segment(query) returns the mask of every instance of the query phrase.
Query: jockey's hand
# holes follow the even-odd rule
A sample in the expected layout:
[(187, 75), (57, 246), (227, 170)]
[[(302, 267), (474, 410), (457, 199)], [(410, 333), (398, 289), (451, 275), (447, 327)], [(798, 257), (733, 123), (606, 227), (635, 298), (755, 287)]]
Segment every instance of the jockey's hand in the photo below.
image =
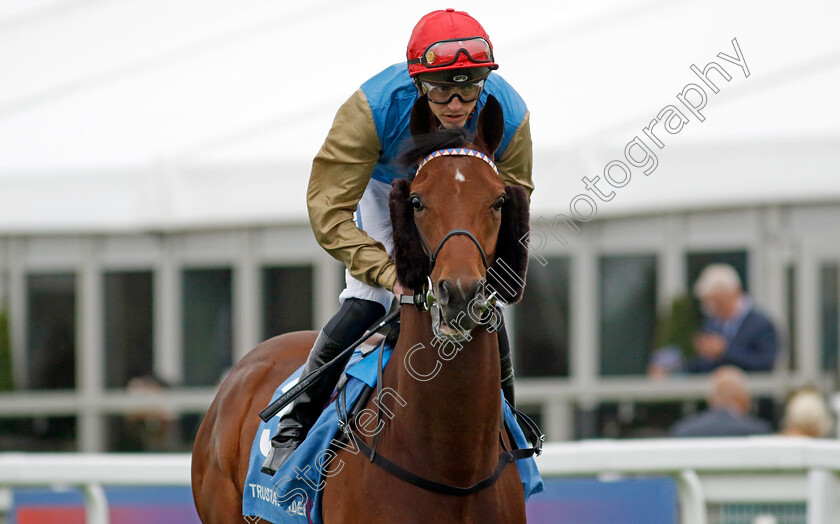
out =
[(393, 289), (393, 293), (398, 296), (403, 295), (413, 295), (413, 291), (405, 287), (397, 280), (394, 284)]

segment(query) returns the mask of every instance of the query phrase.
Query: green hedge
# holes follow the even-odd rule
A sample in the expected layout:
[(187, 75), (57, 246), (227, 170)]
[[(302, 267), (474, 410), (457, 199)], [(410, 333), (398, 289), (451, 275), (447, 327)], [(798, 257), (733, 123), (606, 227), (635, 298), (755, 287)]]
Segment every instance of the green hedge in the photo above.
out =
[(702, 316), (697, 300), (689, 296), (678, 296), (672, 300), (670, 310), (660, 317), (655, 334), (655, 347), (675, 346), (680, 348), (685, 358), (691, 357), (694, 353), (692, 340), (695, 333), (701, 326)]

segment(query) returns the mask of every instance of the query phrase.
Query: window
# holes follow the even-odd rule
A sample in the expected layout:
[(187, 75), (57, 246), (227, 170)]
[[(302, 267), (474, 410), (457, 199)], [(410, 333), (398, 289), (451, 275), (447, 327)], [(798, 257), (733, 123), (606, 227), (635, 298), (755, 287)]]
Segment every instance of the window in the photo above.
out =
[(209, 386), (217, 384), (232, 364), (232, 269), (200, 269), (184, 270), (182, 277), (182, 324), (184, 359), (183, 375), (185, 385), (196, 386)]
[(550, 258), (547, 265), (531, 264), (529, 268), (525, 293), (521, 302), (513, 306), (515, 313), (515, 339), (513, 343), (516, 374), (521, 377), (568, 376), (570, 304), (570, 260), (566, 258)]
[(655, 255), (632, 255), (628, 256), (604, 256), (599, 260), (599, 297), (600, 369), (601, 375), (645, 374), (655, 335), (657, 287), (657, 261)]
[[(26, 323), (27, 345), (27, 374), (28, 384), (31, 389), (70, 389), (76, 386), (76, 309), (75, 274), (46, 274), (28, 275), (26, 282), (27, 310)], [(73, 450), (75, 446), (76, 418), (66, 417), (41, 417), (11, 422), (18, 436), (37, 439), (39, 451), (64, 451)], [(23, 439), (19, 444), (21, 450), (26, 448)]]
[(27, 362), (29, 387), (33, 389), (62, 389), (75, 387), (76, 363), (75, 353), (76, 327), (76, 307), (75, 274), (45, 274), (43, 275), (29, 275), (27, 279)]
[(105, 387), (125, 387), (131, 378), (151, 375), (153, 368), (153, 276), (151, 270), (141, 272), (109, 272), (104, 275), (104, 325), (105, 373)]
[(262, 270), (263, 338), (266, 339), (287, 332), (313, 329), (313, 270), (311, 266), (291, 266), (289, 267), (267, 267)]
[(0, 449), (4, 452), (12, 451), (33, 452), (70, 452), (79, 450), (77, 435), (77, 420), (75, 416), (55, 416), (49, 417), (40, 416), (36, 417), (6, 417), (0, 418)]
[(837, 370), (838, 352), (838, 339), (840, 335), (838, 328), (838, 317), (840, 313), (840, 304), (838, 304), (838, 293), (840, 293), (840, 271), (838, 271), (838, 263), (821, 265), (819, 272), (819, 278), (820, 288), (819, 292), (820, 308), (820, 320), (821, 324), (820, 334), (822, 361), (822, 369), (829, 371)]

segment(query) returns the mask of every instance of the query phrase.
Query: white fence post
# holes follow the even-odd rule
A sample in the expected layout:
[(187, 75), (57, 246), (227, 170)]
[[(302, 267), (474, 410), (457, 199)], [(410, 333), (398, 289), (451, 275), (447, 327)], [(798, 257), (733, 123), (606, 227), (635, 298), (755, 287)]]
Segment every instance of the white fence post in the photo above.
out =
[(698, 475), (694, 470), (683, 470), (678, 477), (678, 488), (680, 496), (680, 502), (681, 524), (706, 524), (706, 502), (702, 484)]
[(86, 524), (110, 524), (108, 505), (104, 490), (100, 484), (94, 483), (84, 485), (84, 492), (86, 503)]
[(840, 524), (840, 479), (835, 472), (819, 469), (812, 469), (808, 474), (807, 524)]
[(11, 489), (0, 486), (0, 524), (6, 524), (10, 521), (9, 516), (11, 511), (12, 503), (12, 494)]

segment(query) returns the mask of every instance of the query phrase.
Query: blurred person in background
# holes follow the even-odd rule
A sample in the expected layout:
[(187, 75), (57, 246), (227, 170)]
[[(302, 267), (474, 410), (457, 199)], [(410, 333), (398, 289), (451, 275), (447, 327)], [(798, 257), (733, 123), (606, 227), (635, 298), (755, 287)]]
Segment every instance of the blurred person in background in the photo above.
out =
[(647, 374), (653, 378), (661, 378), (674, 373), (706, 373), (725, 365), (732, 365), (746, 371), (773, 371), (779, 349), (777, 330), (768, 316), (756, 308), (753, 299), (744, 292), (740, 278), (732, 266), (724, 264), (711, 264), (703, 270), (694, 286), (694, 293), (701, 303), (703, 318), (699, 332), (695, 333), (687, 345), (691, 346), (687, 355), (677, 347), (670, 346), (659, 348), (652, 355)]
[(701, 329), (692, 339), (694, 355), (685, 361), (679, 352), (666, 348), (654, 352), (647, 374), (658, 379), (674, 372), (707, 373), (725, 365), (736, 366), (746, 371), (772, 371), (779, 351), (779, 338), (772, 319), (756, 308), (752, 298), (744, 292), (740, 278), (734, 268), (727, 264), (711, 264), (704, 269), (694, 286), (694, 294), (700, 301), (704, 317)]
[(788, 436), (798, 436), (818, 438), (830, 437), (834, 424), (833, 416), (823, 396), (818, 390), (811, 388), (803, 388), (795, 393), (788, 401), (785, 410), (782, 427), (781, 435)]
[(709, 381), (708, 408), (704, 411), (682, 419), (673, 426), (671, 434), (677, 437), (719, 437), (770, 434), (772, 429), (768, 422), (750, 415), (751, 397), (748, 387), (746, 374), (739, 368), (732, 366), (723, 366), (711, 373)]
[(133, 411), (124, 416), (124, 427), (118, 444), (120, 451), (145, 451), (156, 452), (179, 451), (183, 445), (180, 438), (178, 423), (178, 417), (176, 411), (166, 406), (162, 398), (163, 394), (170, 386), (167, 382), (153, 375), (131, 377), (125, 387), (130, 397), (160, 400), (161, 407), (144, 409)]
[(725, 264), (711, 264), (704, 269), (694, 286), (694, 293), (701, 302), (705, 318), (700, 333), (695, 336), (693, 342), (696, 356), (688, 361), (686, 370), (693, 373), (708, 372), (725, 365), (732, 365), (746, 371), (772, 371), (778, 351), (778, 338), (776, 329), (768, 316), (756, 308), (752, 299), (743, 290), (741, 280), (733, 267)]

